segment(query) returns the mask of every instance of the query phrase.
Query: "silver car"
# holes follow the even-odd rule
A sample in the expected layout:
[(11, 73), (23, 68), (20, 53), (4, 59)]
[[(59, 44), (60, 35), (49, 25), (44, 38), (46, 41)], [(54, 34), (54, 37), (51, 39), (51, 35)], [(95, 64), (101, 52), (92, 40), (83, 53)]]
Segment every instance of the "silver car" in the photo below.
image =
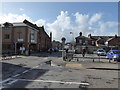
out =
[(97, 55), (100, 56), (106, 56), (106, 52), (102, 49), (98, 49), (96, 52)]

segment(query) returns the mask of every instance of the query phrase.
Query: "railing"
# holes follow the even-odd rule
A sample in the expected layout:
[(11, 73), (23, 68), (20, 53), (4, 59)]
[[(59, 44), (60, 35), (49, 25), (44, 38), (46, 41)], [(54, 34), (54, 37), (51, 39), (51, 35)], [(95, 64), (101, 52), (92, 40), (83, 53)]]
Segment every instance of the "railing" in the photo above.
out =
[[(86, 59), (90, 59), (94, 62), (98, 60), (99, 60), (99, 62), (103, 59), (105, 59), (109, 61), (110, 64), (111, 60), (106, 58), (107, 57), (95, 56), (93, 55), (95, 54), (88, 54), (84, 57), (80, 56), (81, 54), (67, 53), (66, 54), (63, 58), (63, 60), (68, 61), (70, 61), (74, 59), (77, 61), (79, 61), (79, 59), (84, 59), (82, 60)], [(78, 55), (79, 55), (79, 56), (78, 57)], [(88, 55), (90, 56), (87, 56)]]

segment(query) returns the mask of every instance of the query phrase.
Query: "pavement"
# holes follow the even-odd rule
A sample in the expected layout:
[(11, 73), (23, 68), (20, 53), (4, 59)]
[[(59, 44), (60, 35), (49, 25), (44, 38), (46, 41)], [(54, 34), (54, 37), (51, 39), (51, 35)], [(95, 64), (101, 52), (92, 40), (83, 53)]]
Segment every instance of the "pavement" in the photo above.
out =
[[(20, 58), (18, 58), (2, 60), (0, 63), (2, 63), (2, 79), (1, 83), (3, 88), (118, 88), (118, 84), (119, 76), (118, 78), (119, 66), (118, 68), (119, 63), (117, 62), (113, 62), (109, 63), (108, 60), (104, 59), (99, 61), (100, 60), (95, 60), (95, 62), (94, 63), (91, 59), (85, 58), (80, 58), (79, 61), (73, 60), (69, 62), (67, 61), (63, 61), (60, 53), (56, 52), (58, 53), (53, 53), (51, 54), (47, 53), (37, 54), (29, 56), (23, 56)], [(92, 55), (87, 55), (90, 56)]]

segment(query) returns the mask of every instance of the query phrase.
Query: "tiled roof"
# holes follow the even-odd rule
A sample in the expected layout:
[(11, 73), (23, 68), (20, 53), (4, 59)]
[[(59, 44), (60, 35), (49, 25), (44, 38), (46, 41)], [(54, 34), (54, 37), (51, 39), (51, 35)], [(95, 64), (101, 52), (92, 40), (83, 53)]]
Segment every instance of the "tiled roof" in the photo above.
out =
[(84, 36), (77, 36), (79, 37), (75, 37), (77, 38), (81, 39), (79, 38), (83, 39), (81, 38), (88, 39), (92, 39)]
[[(80, 38), (88, 39), (97, 40), (98, 41), (99, 40), (108, 41), (112, 39), (113, 38), (115, 38), (115, 36), (91, 36), (91, 38), (90, 38), (83, 36), (77, 36), (79, 37), (75, 37), (77, 38), (81, 39)], [(120, 36), (116, 36), (119, 38), (120, 38)]]
[(28, 26), (26, 24), (21, 22), (22, 23), (13, 23), (13, 26)]

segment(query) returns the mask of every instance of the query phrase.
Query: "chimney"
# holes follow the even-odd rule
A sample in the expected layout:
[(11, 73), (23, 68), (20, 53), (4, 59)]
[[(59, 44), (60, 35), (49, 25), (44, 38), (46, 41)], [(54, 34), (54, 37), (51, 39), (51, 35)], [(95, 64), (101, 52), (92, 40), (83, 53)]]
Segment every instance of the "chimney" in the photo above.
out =
[(52, 32), (50, 32), (50, 39), (52, 42)]
[(82, 36), (82, 32), (80, 32), (79, 35)]
[(44, 26), (41, 27), (44, 29)]
[(88, 38), (91, 38), (91, 34), (88, 34)]
[(117, 35), (115, 35), (115, 38), (117, 38)]

